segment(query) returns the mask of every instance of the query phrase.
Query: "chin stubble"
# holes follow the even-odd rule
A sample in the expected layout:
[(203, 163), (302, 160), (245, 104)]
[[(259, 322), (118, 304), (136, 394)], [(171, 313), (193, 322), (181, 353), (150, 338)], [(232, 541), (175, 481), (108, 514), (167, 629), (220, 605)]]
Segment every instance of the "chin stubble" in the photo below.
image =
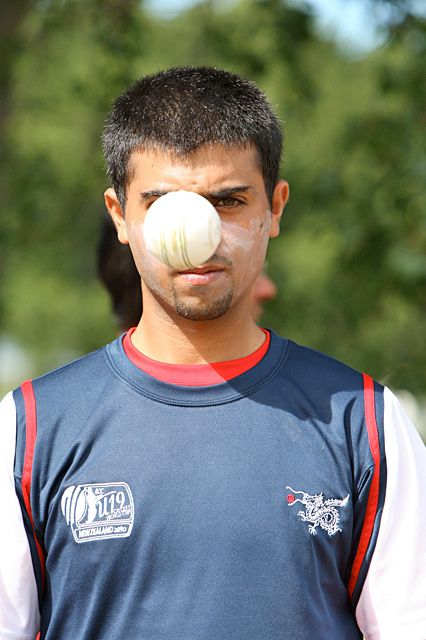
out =
[(223, 297), (213, 301), (195, 304), (189, 304), (180, 299), (175, 289), (173, 288), (174, 307), (179, 316), (194, 321), (203, 321), (216, 319), (224, 315), (228, 310), (230, 308), (233, 296), (233, 288), (227, 291)]

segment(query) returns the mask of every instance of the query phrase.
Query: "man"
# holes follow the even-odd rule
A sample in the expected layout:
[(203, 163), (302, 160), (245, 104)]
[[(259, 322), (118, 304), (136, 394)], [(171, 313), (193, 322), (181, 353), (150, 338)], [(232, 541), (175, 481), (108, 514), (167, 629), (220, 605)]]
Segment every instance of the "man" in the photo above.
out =
[[(356, 639), (364, 634), (369, 638), (419, 640), (426, 637), (425, 614), (425, 455), (423, 445), (389, 390), (344, 365), (257, 327), (250, 312), (250, 290), (262, 268), (269, 238), (276, 237), (288, 193), (288, 183), (278, 179), (281, 144), (280, 124), (257, 86), (228, 72), (206, 68), (177, 68), (141, 79), (115, 102), (105, 128), (104, 145), (111, 184), (104, 197), (121, 243), (129, 244), (141, 279), (144, 311), (136, 329), (101, 350), (19, 388), (2, 402), (3, 507), (8, 519), (1, 532), (1, 638), (31, 638), (40, 626), (42, 638), (231, 640)], [(203, 266), (183, 271), (169, 269), (144, 249), (143, 220), (151, 204), (165, 193), (180, 190), (198, 193), (214, 204), (222, 220), (222, 240), (215, 254)]]
[[(113, 313), (116, 321), (121, 331), (125, 331), (137, 325), (141, 317), (142, 311), (141, 284), (140, 276), (137, 270), (129, 247), (118, 242), (115, 228), (109, 216), (105, 215), (102, 220), (100, 236), (97, 251), (98, 275), (110, 295)], [(258, 322), (263, 312), (263, 307), (266, 302), (275, 298), (277, 292), (276, 285), (266, 273), (262, 272), (255, 281), (251, 293), (251, 310), (254, 320)]]

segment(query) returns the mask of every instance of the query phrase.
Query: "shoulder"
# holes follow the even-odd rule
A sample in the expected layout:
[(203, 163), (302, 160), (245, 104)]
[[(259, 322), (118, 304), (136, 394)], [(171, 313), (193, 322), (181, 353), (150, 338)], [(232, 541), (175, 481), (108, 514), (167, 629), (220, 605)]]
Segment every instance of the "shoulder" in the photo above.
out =
[(81, 389), (88, 385), (91, 387), (95, 384), (99, 384), (100, 376), (109, 369), (106, 354), (106, 347), (101, 347), (100, 349), (85, 355), (69, 363), (47, 373), (33, 379), (32, 384), (36, 393), (42, 393), (47, 390), (52, 392), (57, 388), (63, 390), (65, 387), (70, 390), (76, 386)]
[[(323, 406), (324, 402), (343, 403), (351, 402), (355, 398), (363, 404), (365, 392), (366, 382), (372, 380), (369, 376), (338, 360), (317, 350), (298, 344), (294, 341), (281, 338), (271, 331), (271, 344), (274, 349), (285, 351), (285, 355), (282, 359), (282, 364), (278, 374), (282, 384), (290, 385), (293, 391), (310, 398), (316, 406)], [(375, 380), (373, 384), (377, 401), (383, 403), (383, 386)]]
[(362, 427), (364, 423), (366, 404), (370, 399), (374, 400), (376, 417), (379, 422), (383, 422), (383, 403), (384, 387), (369, 376), (338, 360), (314, 349), (300, 345), (293, 341), (282, 338), (271, 332), (271, 347), (284, 353), (275, 381), (275, 388), (289, 399), (292, 404), (296, 404), (301, 408), (305, 407), (307, 414), (311, 416), (318, 415), (322, 421), (329, 424), (333, 418), (353, 428), (357, 424)]
[(311, 383), (317, 386), (321, 382), (325, 385), (329, 384), (333, 387), (348, 388), (358, 389), (363, 388), (363, 374), (347, 364), (317, 350), (296, 343), (290, 340), (289, 342), (287, 363), (294, 375), (303, 375), (307, 384)]
[(24, 432), (32, 406), (34, 418), (37, 422), (37, 438), (42, 438), (44, 434), (51, 433), (53, 427), (61, 425), (61, 432), (66, 428), (73, 430), (72, 425), (81, 424), (92, 411), (101, 398), (107, 396), (107, 389), (111, 389), (115, 375), (109, 364), (106, 347), (99, 349), (57, 369), (24, 383), (12, 393), (16, 408), (18, 434)]
[(62, 399), (66, 400), (75, 395), (80, 396), (95, 392), (99, 388), (108, 383), (113, 374), (107, 353), (109, 345), (106, 345), (67, 364), (28, 381), (13, 391), (15, 402), (19, 404), (23, 386), (29, 383), (38, 402), (49, 398), (53, 401)]

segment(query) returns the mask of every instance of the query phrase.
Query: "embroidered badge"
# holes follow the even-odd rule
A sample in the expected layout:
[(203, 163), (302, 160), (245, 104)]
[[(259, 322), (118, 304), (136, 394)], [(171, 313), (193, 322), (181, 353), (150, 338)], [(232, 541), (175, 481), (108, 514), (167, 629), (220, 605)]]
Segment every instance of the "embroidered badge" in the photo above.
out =
[[(287, 502), (290, 507), (299, 502), (305, 506), (305, 510), (299, 510), (297, 514), (301, 520), (308, 523), (308, 530), (310, 534), (316, 535), (318, 526), (325, 530), (329, 536), (331, 536), (343, 530), (338, 526), (340, 519), (340, 515), (337, 508), (341, 508), (347, 505), (349, 498), (349, 493), (344, 499), (330, 498), (324, 500), (323, 493), (312, 495), (302, 491), (293, 490), (290, 486), (285, 487), (293, 493), (287, 494)], [(300, 494), (300, 498), (292, 494)]]
[(64, 491), (61, 501), (61, 509), (67, 523), (70, 527), (76, 542), (80, 543), (92, 540), (126, 537), (130, 535), (133, 526), (134, 514), (134, 506), (132, 494), (129, 487), (126, 483), (99, 483), (97, 484), (85, 484), (69, 487)]

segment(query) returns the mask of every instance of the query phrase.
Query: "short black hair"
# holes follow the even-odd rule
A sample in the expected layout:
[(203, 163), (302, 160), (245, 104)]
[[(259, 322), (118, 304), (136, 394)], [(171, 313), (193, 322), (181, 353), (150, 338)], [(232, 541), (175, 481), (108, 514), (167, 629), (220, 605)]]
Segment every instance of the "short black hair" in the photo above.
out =
[(97, 250), (97, 265), (99, 278), (105, 286), (110, 296), (114, 315), (121, 330), (125, 331), (132, 327), (137, 325), (141, 317), (142, 309), (141, 279), (134, 262), (129, 246), (121, 244), (118, 240), (116, 231), (110, 217), (105, 213), (102, 218), (101, 228)]
[(169, 150), (178, 155), (186, 156), (203, 146), (215, 144), (243, 146), (252, 145), (257, 152), (259, 168), (263, 176), (267, 195), (271, 199), (278, 178), (282, 147), (282, 133), (280, 123), (266, 97), (255, 83), (230, 72), (210, 67), (177, 67), (141, 78), (116, 99), (106, 121), (103, 136), (103, 145), (107, 166), (107, 173), (123, 208), (126, 200), (126, 189), (131, 179), (128, 169), (130, 154), (137, 149), (154, 149)]

